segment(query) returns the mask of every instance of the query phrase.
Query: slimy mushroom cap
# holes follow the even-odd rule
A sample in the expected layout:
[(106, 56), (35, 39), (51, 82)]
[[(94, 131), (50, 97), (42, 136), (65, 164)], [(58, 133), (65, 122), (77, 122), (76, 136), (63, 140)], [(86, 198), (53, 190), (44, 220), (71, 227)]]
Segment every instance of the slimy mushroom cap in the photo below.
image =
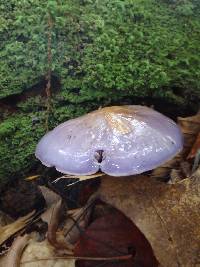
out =
[(46, 166), (55, 166), (57, 170), (63, 173), (77, 175), (90, 175), (100, 171), (113, 176), (126, 176), (140, 173), (154, 169), (170, 159), (182, 150), (183, 143), (182, 134), (175, 122), (158, 112), (144, 106), (134, 105), (130, 106), (118, 106), (106, 107), (92, 112), (75, 119), (69, 120), (61, 124), (44, 136), (37, 145), (35, 156)]

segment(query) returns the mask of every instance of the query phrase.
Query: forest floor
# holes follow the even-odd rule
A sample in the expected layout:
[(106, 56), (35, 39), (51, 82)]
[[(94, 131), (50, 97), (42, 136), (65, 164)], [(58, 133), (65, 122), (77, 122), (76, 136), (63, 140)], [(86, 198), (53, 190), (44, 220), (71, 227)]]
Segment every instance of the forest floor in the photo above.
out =
[(72, 176), (63, 176), (58, 179), (58, 174), (53, 171), (49, 178), (41, 179), (38, 175), (29, 177), (25, 180), (17, 180), (8, 186), (1, 195), (0, 200), (1, 211), (0, 216), (0, 266), (18, 266), (40, 267), (45, 263), (53, 267), (98, 267), (102, 266), (115, 267), (181, 267), (200, 267), (200, 212), (200, 171), (199, 162), (200, 140), (200, 114), (191, 117), (179, 118), (178, 122), (184, 136), (184, 150), (170, 161), (153, 171), (136, 176), (116, 178), (101, 174), (86, 177)]

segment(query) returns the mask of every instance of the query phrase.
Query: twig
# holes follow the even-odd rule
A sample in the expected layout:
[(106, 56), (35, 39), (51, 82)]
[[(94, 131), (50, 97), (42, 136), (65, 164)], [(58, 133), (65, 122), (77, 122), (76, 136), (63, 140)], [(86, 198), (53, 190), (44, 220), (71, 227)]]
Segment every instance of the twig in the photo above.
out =
[(58, 259), (68, 260), (71, 259), (78, 260), (82, 260), (99, 261), (121, 261), (130, 259), (134, 256), (130, 254), (127, 254), (127, 255), (111, 257), (85, 257), (73, 256), (68, 256), (56, 257), (58, 256), (53, 257), (37, 259), (34, 260), (22, 261), (21, 264), (24, 264), (39, 261), (55, 260)]

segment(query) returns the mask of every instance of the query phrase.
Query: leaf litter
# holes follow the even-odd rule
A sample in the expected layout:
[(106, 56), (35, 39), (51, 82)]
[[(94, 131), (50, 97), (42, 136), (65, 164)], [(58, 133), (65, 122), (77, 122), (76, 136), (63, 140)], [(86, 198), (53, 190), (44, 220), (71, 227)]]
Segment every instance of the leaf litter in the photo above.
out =
[[(68, 185), (68, 187), (97, 178), (101, 179), (100, 187), (94, 195), (91, 189), (91, 196), (84, 206), (74, 209), (69, 209), (63, 197), (44, 186), (40, 187), (46, 202), (46, 210), (41, 214), (37, 214), (37, 220), (33, 212), (19, 219), (6, 225), (0, 227), (0, 245), (3, 246), (7, 240), (14, 240), (7, 253), (0, 257), (0, 266), (18, 267), (22, 266), (33, 267), (39, 267), (47, 264), (51, 267), (96, 267), (101, 266), (118, 267), (200, 267), (200, 169), (198, 163), (200, 120), (199, 114), (188, 118), (179, 118), (179, 123), (183, 132), (185, 141), (184, 150), (171, 161), (153, 171), (149, 176), (144, 175), (116, 178), (100, 174), (84, 177), (65, 175), (54, 181), (74, 178), (79, 180)], [(31, 230), (29, 225), (40, 224), (48, 224), (45, 236), (37, 231), (37, 239), (33, 233), (35, 229)], [(80, 194), (85, 195), (84, 187)], [(30, 182), (38, 177), (32, 176)], [(194, 169), (194, 163), (196, 158), (197, 165)], [(86, 195), (89, 195), (90, 188)], [(168, 183), (162, 182), (168, 180)]]

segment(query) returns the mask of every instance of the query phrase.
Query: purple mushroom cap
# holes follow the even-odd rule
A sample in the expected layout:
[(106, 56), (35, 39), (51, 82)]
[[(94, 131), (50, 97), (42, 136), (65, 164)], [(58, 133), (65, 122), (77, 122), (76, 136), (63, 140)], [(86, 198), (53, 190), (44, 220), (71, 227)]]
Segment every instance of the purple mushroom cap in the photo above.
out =
[(35, 155), (46, 167), (55, 166), (58, 171), (62, 173), (77, 175), (90, 175), (95, 173), (101, 171), (112, 176), (126, 176), (140, 173), (154, 169), (170, 159), (176, 154), (181, 151), (183, 144), (183, 140), (181, 132), (179, 128), (175, 122), (163, 115), (147, 107), (134, 105), (136, 106), (118, 106), (108, 107), (97, 110), (75, 119), (64, 122), (48, 133), (41, 139), (37, 146)]

